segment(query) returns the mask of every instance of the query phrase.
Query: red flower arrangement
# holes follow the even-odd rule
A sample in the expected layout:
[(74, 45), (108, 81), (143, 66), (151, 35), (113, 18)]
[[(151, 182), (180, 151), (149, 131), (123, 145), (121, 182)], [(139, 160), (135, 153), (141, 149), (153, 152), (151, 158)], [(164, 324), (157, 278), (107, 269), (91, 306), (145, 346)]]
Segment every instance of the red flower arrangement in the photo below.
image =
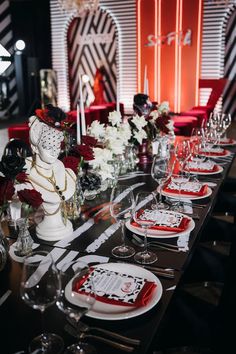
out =
[(73, 171), (77, 176), (78, 172), (78, 169), (81, 159), (74, 156), (66, 156), (64, 157), (63, 157), (62, 161), (65, 167), (65, 168), (69, 168), (73, 170)]
[(38, 209), (43, 202), (42, 196), (40, 192), (39, 192), (34, 189), (24, 189), (19, 191), (18, 190), (17, 194), (21, 202), (27, 204), (29, 208), (30, 207), (35, 208), (33, 209)]
[(0, 212), (1, 210), (0, 216), (6, 209), (8, 205), (8, 201), (11, 200), (15, 192), (14, 184), (13, 181), (5, 177), (0, 176)]

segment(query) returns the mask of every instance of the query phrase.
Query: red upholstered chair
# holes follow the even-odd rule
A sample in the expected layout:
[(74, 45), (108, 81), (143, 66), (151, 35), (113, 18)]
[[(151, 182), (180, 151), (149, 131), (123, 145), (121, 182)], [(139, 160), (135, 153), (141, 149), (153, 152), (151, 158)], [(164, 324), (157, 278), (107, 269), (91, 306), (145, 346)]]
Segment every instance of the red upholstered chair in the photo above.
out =
[(198, 118), (193, 116), (179, 116), (175, 115), (170, 117), (173, 120), (174, 124), (174, 128), (176, 128), (178, 129), (177, 133), (175, 132), (176, 135), (190, 136), (193, 128), (194, 128), (198, 126)]
[(8, 134), (9, 140), (13, 138), (22, 140), (23, 141), (28, 144), (29, 144), (29, 127), (27, 122), (24, 123), (16, 124), (9, 127), (8, 130)]
[(194, 116), (198, 118), (198, 125), (201, 126), (208, 120), (210, 114), (214, 109), (223, 91), (227, 81), (227, 79), (223, 78), (219, 79), (200, 79), (199, 82), (199, 88), (211, 88), (212, 90), (211, 92), (208, 100), (206, 106), (196, 106), (192, 107), (189, 111), (183, 112), (181, 112), (181, 116)]

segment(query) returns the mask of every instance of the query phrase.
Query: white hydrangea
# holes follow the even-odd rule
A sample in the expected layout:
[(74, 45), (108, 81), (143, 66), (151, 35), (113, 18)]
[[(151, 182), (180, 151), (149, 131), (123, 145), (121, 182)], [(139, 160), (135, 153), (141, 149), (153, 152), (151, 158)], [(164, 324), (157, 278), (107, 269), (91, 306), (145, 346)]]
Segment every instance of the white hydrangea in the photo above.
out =
[(160, 114), (159, 114), (158, 110), (155, 110), (151, 112), (150, 115), (150, 116), (153, 118), (149, 120), (150, 123), (155, 124), (156, 119), (158, 118)]
[(114, 155), (118, 155), (123, 154), (123, 153), (125, 149), (125, 145), (124, 145), (122, 140), (117, 138), (112, 138), (110, 139), (109, 139), (107, 147), (111, 150)]
[(109, 126), (107, 126), (105, 130), (105, 132), (104, 136), (105, 140), (108, 140), (115, 139), (119, 138), (119, 132), (117, 127)]
[(174, 124), (173, 120), (170, 119), (168, 124), (166, 125), (169, 130), (170, 135), (171, 134), (174, 134)]
[(128, 143), (128, 142), (132, 136), (132, 134), (130, 126), (128, 122), (126, 122), (122, 124), (119, 129), (120, 138), (126, 146)]
[(120, 112), (114, 111), (112, 112), (110, 112), (108, 117), (108, 121), (113, 125), (111, 126), (118, 126), (120, 125), (122, 121), (122, 117)]
[(134, 138), (139, 142), (137, 143), (142, 144), (143, 139), (147, 138), (147, 136), (146, 132), (142, 129), (138, 131), (137, 130), (134, 134)]
[(104, 181), (107, 179), (111, 179), (113, 178), (114, 168), (112, 165), (112, 164), (105, 163), (99, 168), (98, 172), (103, 182)]
[(102, 148), (94, 147), (93, 149), (94, 159), (89, 162), (95, 167), (99, 167), (103, 165), (105, 163), (110, 160), (112, 160), (112, 154), (111, 150), (110, 150), (106, 148)]
[(87, 130), (88, 135), (89, 135), (99, 140), (100, 139), (102, 139), (104, 137), (105, 131), (104, 123), (100, 123), (98, 120), (94, 120), (91, 124), (91, 125)]
[(141, 117), (137, 115), (135, 115), (131, 120), (131, 122), (135, 125), (138, 130), (140, 130), (147, 125), (147, 121), (146, 121), (144, 116), (141, 116)]
[(170, 111), (169, 102), (167, 101), (163, 101), (158, 107), (158, 112), (161, 114), (168, 113)]

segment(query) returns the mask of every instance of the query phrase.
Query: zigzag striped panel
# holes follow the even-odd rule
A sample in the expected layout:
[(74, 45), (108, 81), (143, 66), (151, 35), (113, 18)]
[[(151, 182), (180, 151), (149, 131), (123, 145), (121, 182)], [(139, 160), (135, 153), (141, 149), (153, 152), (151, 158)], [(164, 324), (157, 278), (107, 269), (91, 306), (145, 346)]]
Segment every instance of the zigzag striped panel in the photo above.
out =
[[(136, 75), (137, 71), (136, 44), (136, 0), (100, 0), (100, 10), (106, 11), (111, 17), (116, 24), (117, 32), (116, 68), (117, 72), (116, 77), (118, 81), (118, 89), (120, 100), (125, 106), (126, 111), (132, 111), (133, 96), (137, 91), (137, 79)], [(51, 23), (52, 37), (52, 55), (53, 69), (57, 72), (58, 88), (58, 105), (64, 109), (69, 110), (71, 105), (70, 96), (68, 59), (67, 42), (67, 32), (69, 27), (75, 16), (71, 13), (66, 13), (60, 10), (57, 0), (50, 0)], [(94, 72), (94, 62), (90, 61), (90, 71)], [(90, 55), (87, 47), (86, 52), (86, 58)], [(110, 94), (114, 95), (116, 93), (111, 90)], [(112, 85), (114, 91), (114, 82)], [(101, 55), (98, 52), (97, 56)], [(113, 72), (116, 72), (114, 67)]]
[[(9, 0), (0, 0), (0, 42), (4, 48), (12, 54), (13, 54), (14, 50), (13, 39), (13, 35), (11, 27), (11, 18), (9, 8)], [(6, 119), (12, 117), (10, 116), (18, 113), (18, 103), (17, 90), (14, 65), (12, 63), (7, 70), (6, 70), (2, 76), (7, 78), (9, 86), (9, 94), (10, 104), (8, 108), (4, 110), (0, 111), (0, 119)]]
[(228, 23), (226, 30), (225, 54), (225, 77), (229, 80), (225, 89), (223, 96), (223, 111), (226, 113), (230, 113), (234, 120), (236, 116), (236, 104), (235, 100), (236, 92), (236, 45), (235, 41), (236, 35), (236, 6), (235, 4), (228, 15), (229, 18)]
[[(236, 2), (236, 0), (228, 0), (227, 2), (212, 0), (204, 0), (203, 17), (202, 43), (201, 66), (201, 78), (205, 79), (213, 78), (217, 79), (224, 76), (225, 56), (225, 48), (226, 28), (230, 14)], [(200, 94), (200, 104), (203, 105), (207, 102), (210, 92), (208, 89), (201, 89)], [(222, 99), (220, 99), (216, 108), (220, 112), (222, 108)], [(225, 101), (227, 86), (226, 88), (223, 95)], [(226, 108), (223, 105), (223, 110)]]
[(91, 14), (83, 18), (75, 18), (70, 25), (68, 32), (69, 83), (70, 87), (70, 92), (71, 108), (74, 110), (79, 99), (79, 75), (87, 74), (91, 80), (83, 87), (83, 95), (84, 97), (88, 96), (91, 104), (94, 98), (93, 91), (94, 79), (97, 68), (103, 65), (105, 69), (105, 75), (104, 79), (105, 87), (105, 100), (109, 102), (116, 100), (116, 61), (117, 39), (117, 30), (114, 22), (107, 12), (101, 9), (99, 9), (95, 14)]

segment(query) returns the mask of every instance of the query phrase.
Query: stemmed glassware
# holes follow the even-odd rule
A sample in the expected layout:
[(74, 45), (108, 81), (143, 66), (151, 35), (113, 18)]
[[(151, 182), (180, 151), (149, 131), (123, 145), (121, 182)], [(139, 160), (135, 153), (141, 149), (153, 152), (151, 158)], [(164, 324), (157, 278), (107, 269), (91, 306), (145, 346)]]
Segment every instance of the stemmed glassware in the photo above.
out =
[(189, 182), (190, 176), (188, 172), (185, 172), (181, 170), (180, 169), (179, 173), (173, 173), (171, 179), (177, 187), (178, 189), (178, 203), (176, 204), (174, 204), (174, 210), (180, 212), (184, 212), (184, 207), (181, 202), (181, 190), (182, 186), (188, 182)]
[(155, 225), (156, 221), (152, 215), (156, 212), (153, 209), (153, 195), (147, 192), (140, 192), (136, 195), (135, 202), (135, 207), (134, 211), (133, 216), (134, 221), (144, 229), (144, 250), (139, 252), (135, 254), (134, 258), (136, 262), (143, 264), (149, 264), (154, 263), (157, 259), (157, 255), (154, 253), (148, 250), (147, 243), (147, 235), (148, 229)]
[[(96, 354), (96, 351), (94, 347), (87, 343), (83, 342), (83, 332), (80, 333), (80, 318), (91, 310), (96, 300), (95, 291), (95, 287), (91, 273), (92, 270), (89, 265), (79, 260), (74, 260), (63, 265), (60, 271), (61, 282), (62, 286), (60, 295), (56, 302), (57, 306), (67, 317), (68, 322), (67, 326), (73, 328), (79, 339), (80, 336), (80, 341), (67, 347), (66, 353), (77, 354)], [(81, 291), (81, 287), (87, 288)], [(87, 284), (85, 285), (85, 280)]]
[(134, 197), (132, 189), (130, 186), (122, 185), (116, 185), (112, 190), (110, 200), (110, 212), (112, 217), (121, 225), (122, 233), (122, 244), (113, 248), (112, 253), (115, 257), (122, 258), (129, 258), (135, 254), (135, 249), (132, 247), (126, 244), (125, 239), (126, 239), (125, 234), (125, 223), (130, 220), (133, 213), (134, 205)]
[(156, 204), (156, 208), (168, 208), (168, 207), (162, 200), (162, 190), (164, 185), (167, 181), (169, 178), (171, 174), (171, 166), (169, 160), (169, 158), (162, 158), (157, 155), (155, 155), (153, 161), (151, 169), (151, 175), (154, 180), (158, 183), (159, 187), (159, 200)]
[[(47, 308), (55, 303), (59, 296), (61, 287), (60, 277), (50, 253), (43, 251), (36, 251), (28, 255), (24, 260), (20, 289), (21, 298), (23, 299), (26, 304), (33, 308), (41, 311), (42, 323), (42, 328), (44, 328), (43, 321), (44, 313)], [(46, 354), (50, 354), (61, 353), (64, 347), (64, 344), (62, 338), (55, 334), (51, 333), (43, 333), (32, 340), (29, 346), (29, 352), (32, 353), (34, 352)]]
[(226, 131), (230, 125), (232, 120), (231, 115), (230, 113), (226, 114), (227, 113), (223, 113), (221, 117), (221, 118), (224, 128), (225, 133)]
[(176, 145), (175, 150), (175, 156), (179, 164), (180, 169), (183, 170), (185, 165), (187, 161), (190, 157), (191, 156), (191, 152), (189, 140), (179, 140)]

